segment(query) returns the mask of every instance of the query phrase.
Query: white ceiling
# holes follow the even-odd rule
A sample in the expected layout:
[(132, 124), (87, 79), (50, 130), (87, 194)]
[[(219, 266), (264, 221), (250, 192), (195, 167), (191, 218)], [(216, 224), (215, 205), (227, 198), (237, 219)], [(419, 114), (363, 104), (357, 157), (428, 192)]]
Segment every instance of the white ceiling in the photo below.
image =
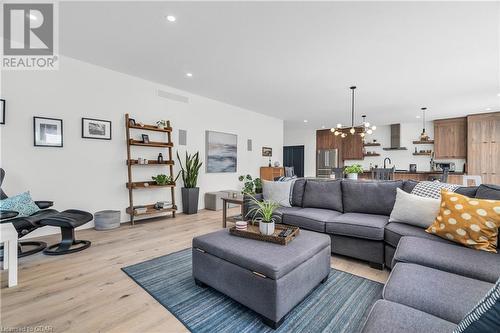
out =
[[(429, 107), (429, 119), (482, 112), (489, 108), (500, 111), (500, 51), (500, 2), (314, 2), (215, 2), (67, 2), (60, 4), (60, 52), (68, 56), (283, 119), (288, 126), (330, 127), (338, 122), (350, 122), (350, 85), (357, 85), (357, 117), (367, 113), (369, 121), (379, 124), (414, 121), (421, 105)], [(177, 21), (171, 24), (164, 17), (169, 14), (176, 15)], [(186, 78), (186, 72), (193, 72), (193, 78)]]

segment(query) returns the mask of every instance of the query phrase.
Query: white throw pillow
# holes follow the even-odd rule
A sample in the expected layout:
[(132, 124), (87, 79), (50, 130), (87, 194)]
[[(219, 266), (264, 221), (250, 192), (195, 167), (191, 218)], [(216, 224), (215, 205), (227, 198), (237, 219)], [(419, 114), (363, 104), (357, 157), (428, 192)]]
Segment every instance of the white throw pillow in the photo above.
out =
[(263, 200), (268, 200), (276, 202), (281, 206), (286, 207), (291, 207), (290, 201), (292, 185), (293, 185), (294, 181), (285, 181), (283, 182), (277, 181), (278, 182), (262, 180)]
[(395, 204), (390, 216), (389, 222), (399, 222), (424, 228), (428, 228), (434, 221), (440, 210), (440, 200), (438, 199), (423, 197), (413, 194), (408, 193), (397, 187), (397, 191)]

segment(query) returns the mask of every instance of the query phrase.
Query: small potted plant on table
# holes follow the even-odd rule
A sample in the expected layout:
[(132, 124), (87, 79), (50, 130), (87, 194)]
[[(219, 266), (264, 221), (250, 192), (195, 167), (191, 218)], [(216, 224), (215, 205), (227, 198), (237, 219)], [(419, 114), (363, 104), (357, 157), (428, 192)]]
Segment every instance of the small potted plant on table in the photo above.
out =
[(347, 178), (357, 180), (358, 178), (358, 174), (363, 173), (363, 169), (361, 165), (357, 164), (353, 164), (353, 165), (345, 167), (344, 173), (347, 174)]
[[(261, 234), (266, 235), (273, 235), (275, 228), (274, 212), (279, 206), (279, 204), (273, 201), (267, 200), (260, 201), (253, 197), (253, 202), (255, 206), (250, 210), (248, 214), (253, 214), (253, 219), (259, 222), (259, 230)], [(254, 217), (259, 216), (259, 219)]]

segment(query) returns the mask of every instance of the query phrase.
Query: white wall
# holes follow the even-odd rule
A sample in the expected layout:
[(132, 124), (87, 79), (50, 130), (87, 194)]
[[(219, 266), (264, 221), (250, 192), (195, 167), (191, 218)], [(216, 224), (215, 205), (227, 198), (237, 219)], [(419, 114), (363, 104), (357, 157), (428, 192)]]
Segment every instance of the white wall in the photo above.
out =
[[(390, 125), (378, 125), (376, 130), (372, 135), (368, 135), (366, 141), (369, 142), (374, 139), (381, 143), (381, 147), (366, 147), (366, 151), (373, 151), (382, 155), (375, 157), (367, 157), (363, 160), (349, 160), (344, 164), (349, 165), (357, 163), (362, 165), (365, 169), (369, 169), (370, 163), (382, 167), (384, 158), (389, 157), (396, 169), (402, 169), (409, 170), (409, 163), (416, 163), (418, 171), (430, 171), (430, 156), (416, 156), (412, 155), (416, 146), (417, 150), (426, 149), (433, 149), (433, 145), (415, 145), (411, 142), (418, 139), (422, 129), (422, 122), (401, 123), (401, 146), (405, 147), (409, 150), (395, 151), (386, 151), (381, 148), (390, 146)], [(303, 128), (297, 128), (285, 126), (284, 139), (284, 145), (305, 145), (305, 163), (304, 168), (306, 177), (314, 177), (315, 173), (316, 155), (315, 156), (316, 144), (316, 129), (307, 127), (305, 124)], [(445, 160), (456, 163), (456, 171), (462, 171), (465, 160), (463, 159), (456, 160), (452, 159)], [(431, 138), (434, 138), (433, 123), (429, 121), (426, 125), (426, 131)]]
[[(117, 209), (122, 211), (122, 221), (129, 220), (124, 210), (128, 205), (128, 192), (125, 186), (127, 179), (124, 115), (128, 113), (139, 122), (153, 123), (160, 119), (170, 119), (174, 129), (173, 140), (177, 145), (178, 129), (188, 130), (188, 146), (176, 146), (182, 156), (187, 148), (190, 153), (198, 151), (205, 161), (205, 130), (211, 130), (238, 134), (238, 164), (236, 173), (206, 174), (203, 166), (199, 179), (200, 195), (200, 208), (204, 208), (204, 192), (227, 189), (239, 189), (238, 175), (248, 173), (258, 177), (260, 166), (267, 165), (267, 158), (261, 157), (261, 146), (273, 147), (273, 161), (282, 161), (283, 131), (283, 121), (247, 110), (79, 61), (63, 57), (58, 71), (28, 71), (2, 72), (1, 96), (7, 100), (6, 125), (1, 125), (1, 166), (7, 171), (3, 187), (6, 193), (11, 195), (29, 190), (35, 200), (54, 200), (56, 209), (61, 210), (73, 208), (94, 212), (105, 209)], [(64, 148), (33, 147), (33, 115), (63, 119), (64, 133)], [(81, 139), (81, 117), (112, 120), (112, 141)], [(169, 189), (135, 190), (135, 204), (152, 203), (169, 198)], [(133, 169), (135, 180), (148, 180), (152, 174), (166, 173), (166, 168), (158, 166), (141, 166)], [(157, 88), (189, 97), (188, 104), (155, 96)], [(161, 149), (133, 147), (132, 155), (155, 159)], [(58, 231), (50, 228), (42, 228), (29, 235), (34, 236)], [(176, 190), (176, 201), (181, 209), (180, 186)], [(247, 152), (247, 139), (253, 139), (253, 151)], [(148, 132), (152, 140), (159, 134)], [(84, 227), (94, 226), (91, 222)], [(135, 131), (138, 137), (142, 131)]]

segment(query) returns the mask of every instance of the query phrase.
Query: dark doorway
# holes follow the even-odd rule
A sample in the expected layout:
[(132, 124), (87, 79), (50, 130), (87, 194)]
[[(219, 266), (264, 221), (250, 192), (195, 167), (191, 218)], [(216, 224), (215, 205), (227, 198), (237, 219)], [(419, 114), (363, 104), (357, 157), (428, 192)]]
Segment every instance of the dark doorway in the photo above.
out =
[(304, 177), (304, 145), (298, 146), (285, 146), (283, 149), (283, 163), (285, 167), (293, 166), (296, 177)]

